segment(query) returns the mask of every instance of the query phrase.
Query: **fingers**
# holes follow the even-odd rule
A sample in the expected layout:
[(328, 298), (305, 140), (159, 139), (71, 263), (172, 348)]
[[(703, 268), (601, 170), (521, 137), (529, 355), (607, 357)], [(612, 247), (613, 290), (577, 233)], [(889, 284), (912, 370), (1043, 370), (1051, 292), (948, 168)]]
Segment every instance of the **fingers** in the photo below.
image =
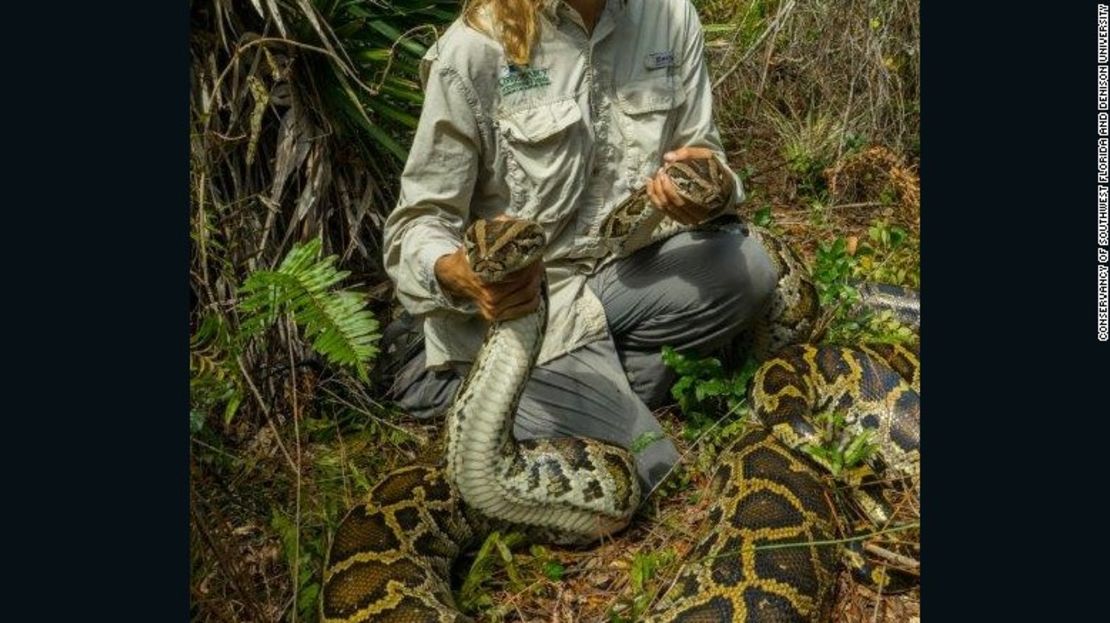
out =
[(523, 291), (516, 293), (510, 298), (504, 299), (498, 304), (479, 302), (479, 309), (483, 318), (488, 321), (500, 320), (501, 321), (514, 319), (536, 310), (541, 302), (538, 289), (534, 291)]
[(649, 198), (656, 207), (675, 220), (685, 225), (695, 225), (703, 220), (699, 208), (683, 199), (678, 193), (670, 177), (661, 169), (654, 178), (649, 178), (645, 185)]
[(665, 172), (661, 172), (657, 177), (664, 195), (668, 200), (674, 211), (679, 217), (677, 220), (682, 223), (688, 225), (693, 225), (699, 223), (702, 219), (702, 211), (699, 206), (687, 201), (680, 195), (671, 178)]
[(538, 298), (540, 289), (541, 276), (538, 274), (534, 275), (529, 275), (526, 281), (517, 284), (517, 288), (504, 294), (497, 302), (497, 307), (502, 310), (530, 302), (534, 299)]
[(656, 208), (667, 212), (667, 203), (661, 192), (657, 189), (656, 178), (648, 177), (645, 182), (645, 190), (650, 200)]
[(509, 275), (505, 281), (494, 284), (485, 284), (475, 299), (478, 304), (481, 314), (487, 321), (498, 320), (508, 320), (522, 316), (535, 310), (539, 305), (540, 290), (544, 274), (542, 263), (537, 263)]
[(687, 206), (687, 201), (682, 198), (669, 175), (661, 168), (655, 178), (663, 195), (671, 206), (680, 209), (685, 209)]
[(713, 151), (707, 148), (701, 147), (683, 147), (664, 154), (664, 161), (668, 163), (691, 159), (707, 158), (714, 156)]
[(645, 182), (645, 189), (648, 196), (651, 201), (656, 208), (662, 211), (668, 216), (683, 223), (684, 216), (677, 212), (662, 190), (660, 176), (658, 175), (652, 178), (647, 178)]

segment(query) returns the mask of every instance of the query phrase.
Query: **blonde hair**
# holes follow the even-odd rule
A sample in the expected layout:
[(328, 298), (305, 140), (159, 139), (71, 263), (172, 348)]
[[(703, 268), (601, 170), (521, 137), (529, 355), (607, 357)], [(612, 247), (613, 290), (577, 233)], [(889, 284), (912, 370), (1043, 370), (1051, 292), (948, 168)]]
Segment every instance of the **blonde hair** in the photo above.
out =
[[(545, 0), (468, 0), (463, 9), (464, 20), (467, 25), (478, 30), (483, 31), (500, 41), (507, 57), (514, 65), (529, 65), (532, 49), (539, 36), (540, 27), (538, 13)], [(479, 12), (488, 5), (490, 7), (493, 32), (479, 19)]]

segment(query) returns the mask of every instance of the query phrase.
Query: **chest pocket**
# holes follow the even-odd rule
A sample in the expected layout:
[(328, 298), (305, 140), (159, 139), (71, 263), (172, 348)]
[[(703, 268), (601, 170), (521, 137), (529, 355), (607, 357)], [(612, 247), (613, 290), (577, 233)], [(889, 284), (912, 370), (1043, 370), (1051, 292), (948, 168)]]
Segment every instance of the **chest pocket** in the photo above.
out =
[(616, 88), (616, 100), (625, 147), (633, 157), (630, 161), (636, 170), (631, 173), (637, 176), (650, 173), (659, 164), (663, 150), (669, 147), (668, 143), (676, 122), (676, 111), (686, 102), (686, 94), (677, 76), (664, 75), (630, 82)]
[(571, 212), (582, 186), (581, 179), (588, 150), (586, 133), (582, 123), (582, 113), (575, 98), (568, 97), (558, 100), (500, 112), (499, 119), (501, 148), (505, 151), (511, 198), (510, 214), (548, 224), (561, 220)]

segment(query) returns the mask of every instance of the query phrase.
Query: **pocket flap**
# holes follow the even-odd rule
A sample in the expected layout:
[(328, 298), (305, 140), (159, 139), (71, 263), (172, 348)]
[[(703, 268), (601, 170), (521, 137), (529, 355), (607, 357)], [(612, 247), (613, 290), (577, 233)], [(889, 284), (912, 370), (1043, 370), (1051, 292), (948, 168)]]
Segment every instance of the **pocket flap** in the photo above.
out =
[(622, 111), (631, 115), (670, 110), (679, 106), (685, 102), (686, 95), (681, 83), (670, 77), (662, 76), (660, 77), (636, 81), (620, 87), (617, 92), (617, 102)]
[(514, 141), (532, 143), (539, 142), (556, 134), (581, 119), (581, 112), (577, 103), (573, 98), (567, 98), (523, 109), (502, 112), (501, 123), (509, 138)]

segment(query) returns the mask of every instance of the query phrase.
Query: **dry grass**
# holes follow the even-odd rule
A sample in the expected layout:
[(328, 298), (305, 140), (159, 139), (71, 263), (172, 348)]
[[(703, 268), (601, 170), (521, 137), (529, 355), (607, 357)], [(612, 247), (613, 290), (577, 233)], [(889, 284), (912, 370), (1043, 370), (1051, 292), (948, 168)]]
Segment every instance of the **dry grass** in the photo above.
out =
[[(710, 29), (707, 38), (718, 120), (732, 166), (742, 172), (749, 198), (744, 210), (750, 214), (767, 206), (804, 248), (811, 251), (817, 238), (833, 234), (858, 237), (875, 218), (887, 219), (911, 231), (918, 231), (917, 163), (919, 155), (919, 23), (917, 3), (903, 0), (872, 2), (861, 0), (796, 0), (733, 2), (722, 0), (699, 1), (704, 23), (727, 23), (726, 28)], [(864, 179), (868, 165), (876, 179)]]

